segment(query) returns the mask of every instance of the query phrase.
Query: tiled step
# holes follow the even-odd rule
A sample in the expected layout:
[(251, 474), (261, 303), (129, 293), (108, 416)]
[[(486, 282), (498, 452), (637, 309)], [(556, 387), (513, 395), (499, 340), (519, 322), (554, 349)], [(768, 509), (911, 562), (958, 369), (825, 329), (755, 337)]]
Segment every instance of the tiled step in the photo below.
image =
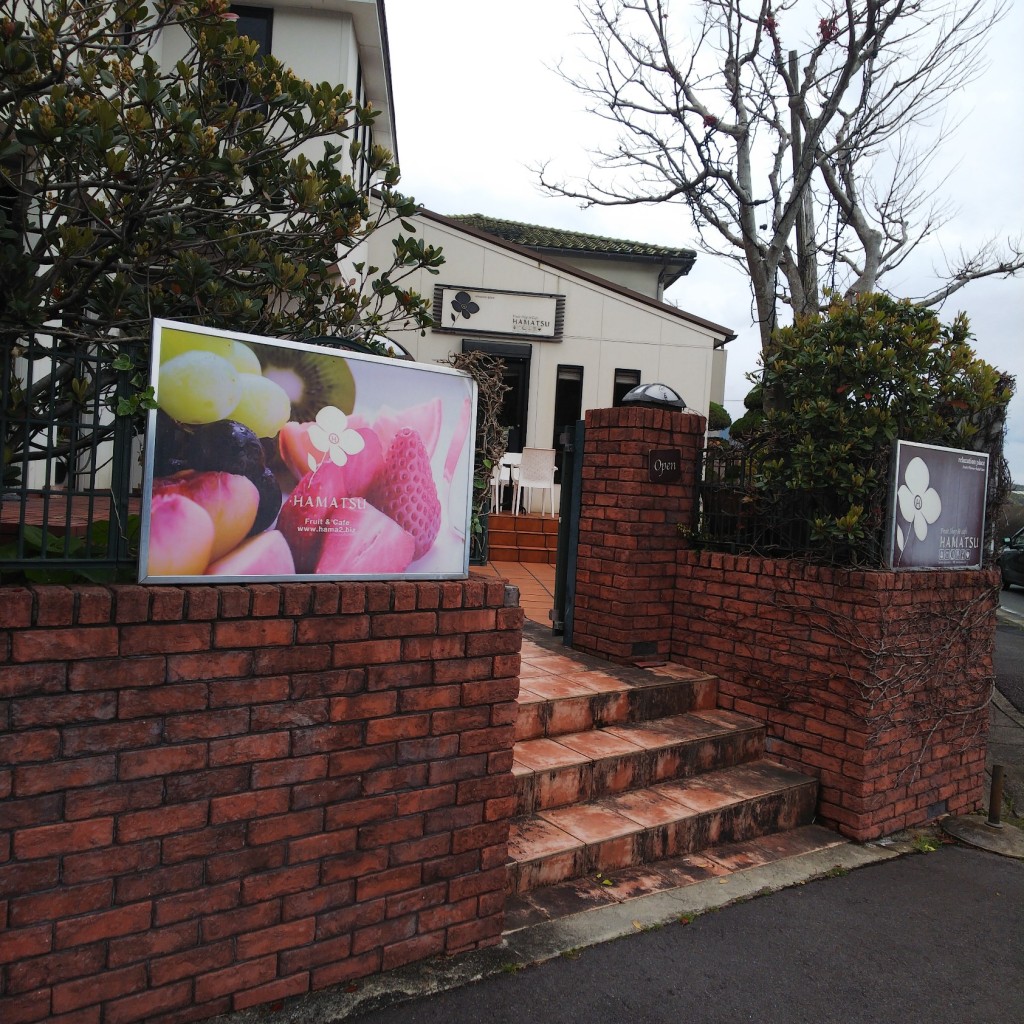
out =
[[(712, 676), (673, 665), (660, 666), (652, 670), (623, 673), (633, 676), (632, 681), (597, 669), (587, 670), (563, 657), (551, 656), (547, 661), (542, 657), (524, 657), (520, 678), (519, 708), (516, 729), (517, 741), (582, 732), (586, 730), (679, 715), (692, 710), (713, 710), (717, 704), (717, 680)], [(576, 670), (567, 675), (558, 671), (568, 663)]]
[(678, 781), (665, 782), (583, 804), (542, 811), (514, 820), (510, 836), (508, 885), (511, 892), (520, 893), (594, 872), (616, 869), (706, 850), (717, 845), (753, 838), (811, 823), (816, 799), (816, 781), (764, 759)]
[(513, 529), (495, 529), (488, 526), (487, 533), (487, 544), (494, 548), (534, 548), (541, 551), (556, 551), (558, 547), (558, 534), (542, 534), (532, 531), (519, 534)]
[(543, 737), (519, 742), (515, 745), (513, 768), (516, 784), (517, 814), (524, 815), (603, 797), (753, 760), (764, 754), (764, 726), (753, 720), (731, 712), (715, 710), (587, 730), (551, 738)]
[(488, 516), (488, 534), (489, 558), (493, 561), (510, 561), (555, 564), (558, 539), (558, 517), (527, 514), (492, 513)]
[(555, 565), (557, 561), (557, 554), (556, 550), (543, 548), (533, 548), (521, 546), (517, 548), (517, 552), (515, 560), (525, 563), (538, 563), (542, 564)]
[(490, 547), (516, 547), (517, 535), (513, 530), (498, 530), (492, 527), (488, 527), (488, 542)]
[(496, 530), (523, 533), (541, 533), (557, 535), (559, 520), (558, 516), (523, 513), (515, 517), (511, 512), (492, 513), (488, 516), (489, 530)]
[(533, 548), (518, 546), (508, 547), (489, 545), (488, 552), (488, 559), (493, 562), (513, 562), (539, 564), (555, 565), (557, 561), (557, 553), (555, 549)]
[(732, 874), (793, 857), (799, 857), (845, 845), (850, 843), (835, 832), (815, 825), (807, 825), (783, 832), (718, 846), (701, 853), (665, 859), (654, 864), (604, 871), (511, 896), (506, 907), (505, 934), (539, 923), (613, 905), (628, 905), (630, 901), (656, 892), (687, 887), (714, 878), (722, 880)]

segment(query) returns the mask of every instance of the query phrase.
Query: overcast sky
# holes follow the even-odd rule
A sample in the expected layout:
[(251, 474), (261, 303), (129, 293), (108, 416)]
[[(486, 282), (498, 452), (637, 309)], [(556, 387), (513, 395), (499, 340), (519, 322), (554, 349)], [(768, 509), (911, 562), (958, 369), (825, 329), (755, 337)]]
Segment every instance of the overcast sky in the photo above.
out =
[[(687, 210), (670, 206), (580, 209), (574, 201), (549, 197), (540, 191), (532, 168), (548, 159), (567, 172), (586, 172), (587, 154), (602, 127), (597, 118), (584, 111), (582, 98), (548, 69), (559, 62), (570, 68), (587, 42), (574, 0), (518, 0), (511, 4), (483, 3), (478, 0), (386, 0), (403, 190), (442, 215), (475, 213), (674, 247), (696, 247)], [(940, 154), (933, 169), (935, 194), (951, 199), (959, 212), (928, 247), (920, 251), (900, 282), (886, 278), (888, 290), (911, 296), (925, 294), (935, 283), (933, 268), (943, 266), (943, 250), (953, 253), (991, 238), (1024, 232), (1024, 90), (1020, 89), (1021, 43), (1024, 38), (1024, 3), (1014, 0), (1013, 9), (990, 39), (987, 70), (949, 112), (965, 121)], [(940, 314), (945, 322), (963, 308), (970, 317), (978, 355), (1019, 378), (1019, 394), (1011, 406), (1006, 452), (1016, 481), (1024, 483), (1024, 277), (973, 283), (949, 299)], [(750, 386), (745, 375), (756, 369), (759, 344), (752, 322), (749, 284), (721, 258), (699, 253), (694, 269), (670, 290), (667, 297), (690, 312), (732, 328), (739, 336), (729, 344), (726, 406), (734, 418), (742, 413), (742, 400)], [(684, 382), (667, 381), (685, 394)]]

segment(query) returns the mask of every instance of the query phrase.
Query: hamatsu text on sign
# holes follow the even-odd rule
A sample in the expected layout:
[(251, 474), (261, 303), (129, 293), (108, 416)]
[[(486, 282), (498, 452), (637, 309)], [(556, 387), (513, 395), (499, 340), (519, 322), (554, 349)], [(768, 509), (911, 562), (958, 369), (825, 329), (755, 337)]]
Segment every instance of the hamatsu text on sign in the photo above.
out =
[(549, 320), (534, 316), (512, 314), (512, 320), (513, 329), (518, 331), (525, 332), (537, 333), (550, 330), (553, 323)]
[(362, 510), (366, 508), (368, 503), (365, 497), (332, 497), (305, 495), (294, 493), (290, 499), (291, 504), (296, 507), (320, 509), (341, 509)]
[(966, 533), (954, 533), (947, 535), (939, 535), (939, 559), (952, 562), (974, 560), (979, 546), (979, 537), (965, 534)]

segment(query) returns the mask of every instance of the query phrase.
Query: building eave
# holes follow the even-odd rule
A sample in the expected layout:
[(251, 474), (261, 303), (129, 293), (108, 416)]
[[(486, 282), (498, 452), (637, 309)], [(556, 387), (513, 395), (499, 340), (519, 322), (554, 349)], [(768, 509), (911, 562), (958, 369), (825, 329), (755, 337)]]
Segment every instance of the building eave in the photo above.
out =
[[(385, 4), (384, 0), (274, 0), (275, 6), (302, 10), (319, 11), (350, 15), (354, 25), (366, 99), (379, 114), (374, 123), (374, 138), (376, 143), (389, 150), (398, 162), (397, 138)], [(354, 92), (357, 82), (340, 83)]]
[[(417, 215), (458, 232), (550, 267), (560, 273), (577, 278), (686, 322), (720, 336), (714, 343), (715, 349), (720, 348), (738, 336), (734, 331), (721, 325), (579, 268), (557, 256), (550, 255), (548, 251), (509, 241), (491, 233), (478, 229), (451, 217), (420, 207)], [(592, 255), (573, 249), (569, 255), (580, 257)]]
[(695, 254), (680, 259), (639, 253), (622, 253), (591, 251), (524, 244), (524, 248), (549, 255), (557, 259), (582, 259), (637, 264), (661, 268), (661, 278), (666, 289), (682, 277), (688, 274), (695, 262)]

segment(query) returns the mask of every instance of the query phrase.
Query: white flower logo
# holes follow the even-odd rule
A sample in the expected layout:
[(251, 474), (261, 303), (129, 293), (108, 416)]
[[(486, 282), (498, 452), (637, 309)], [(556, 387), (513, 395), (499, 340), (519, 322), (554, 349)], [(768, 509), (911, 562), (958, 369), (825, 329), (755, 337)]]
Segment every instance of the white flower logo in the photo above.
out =
[(357, 454), (363, 450), (365, 442), (362, 436), (355, 430), (348, 427), (346, 414), (335, 406), (324, 407), (317, 413), (314, 424), (310, 425), (308, 432), (309, 439), (314, 448), (326, 455), (319, 463), (311, 453), (306, 458), (311, 470), (315, 471), (327, 457), (337, 466), (345, 466), (349, 456)]
[[(926, 463), (919, 457), (915, 457), (907, 465), (905, 471), (905, 481), (898, 489), (897, 496), (901, 515), (906, 520), (913, 523), (914, 532), (918, 540), (923, 541), (927, 535), (928, 526), (934, 523), (941, 513), (942, 506), (938, 492), (929, 486), (929, 473)], [(897, 525), (897, 542), (902, 551), (905, 541), (903, 529)]]

